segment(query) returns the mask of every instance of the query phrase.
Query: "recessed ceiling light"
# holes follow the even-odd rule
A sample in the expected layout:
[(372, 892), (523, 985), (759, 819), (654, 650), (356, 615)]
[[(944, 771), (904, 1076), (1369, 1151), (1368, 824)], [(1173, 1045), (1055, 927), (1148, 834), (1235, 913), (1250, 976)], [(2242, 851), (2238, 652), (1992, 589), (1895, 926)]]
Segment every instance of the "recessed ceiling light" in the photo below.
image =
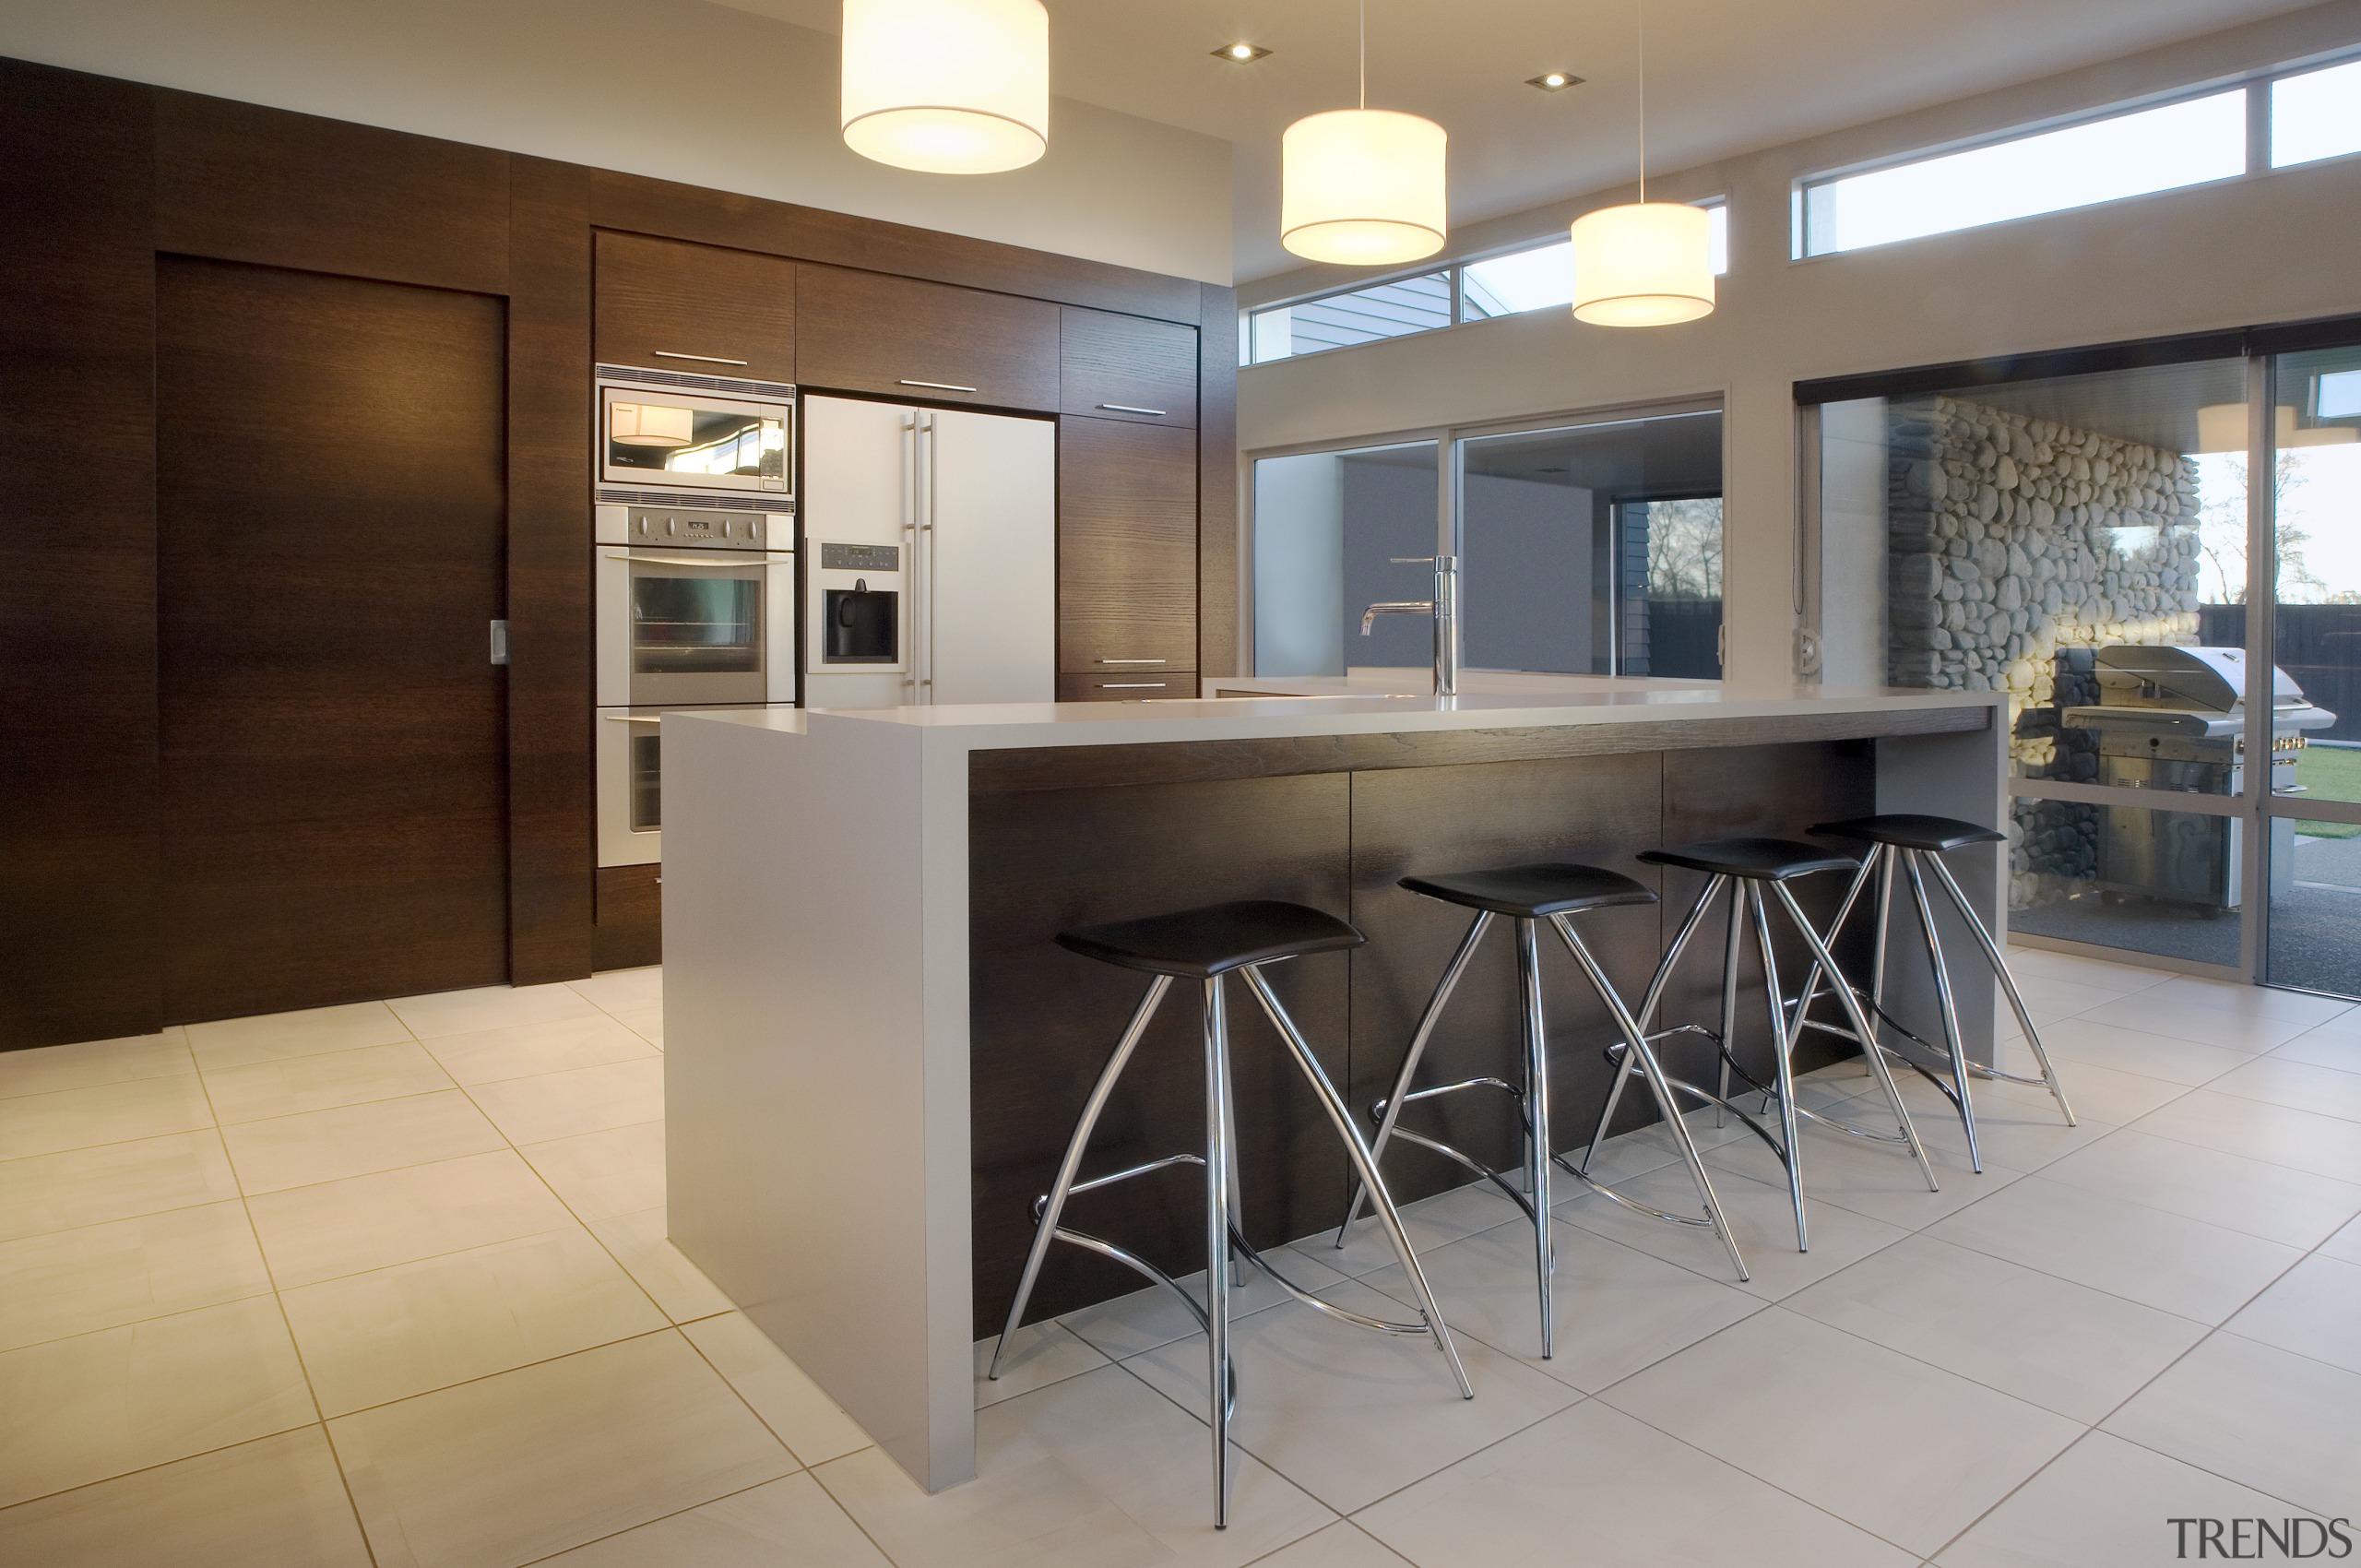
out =
[(1584, 78), (1568, 73), (1552, 71), (1528, 79), (1526, 84), (1541, 90), (1553, 92), (1582, 84)]
[(1268, 56), (1272, 50), (1243, 42), (1238, 42), (1212, 51), (1215, 57), (1234, 64), (1251, 64)]

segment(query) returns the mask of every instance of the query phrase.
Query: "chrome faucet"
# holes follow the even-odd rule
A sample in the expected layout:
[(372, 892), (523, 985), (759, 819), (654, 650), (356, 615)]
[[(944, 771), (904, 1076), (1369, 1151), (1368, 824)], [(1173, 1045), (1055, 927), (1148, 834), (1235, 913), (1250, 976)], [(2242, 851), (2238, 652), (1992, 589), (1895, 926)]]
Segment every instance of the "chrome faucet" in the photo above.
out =
[(1426, 601), (1392, 601), (1370, 604), (1364, 612), (1360, 631), (1364, 637), (1372, 634), (1375, 618), (1382, 614), (1420, 614), (1433, 617), (1433, 692), (1438, 696), (1456, 695), (1460, 659), (1458, 563), (1454, 555), (1440, 554), (1434, 557), (1391, 558), (1393, 564), (1431, 564), (1434, 569), (1433, 599)]

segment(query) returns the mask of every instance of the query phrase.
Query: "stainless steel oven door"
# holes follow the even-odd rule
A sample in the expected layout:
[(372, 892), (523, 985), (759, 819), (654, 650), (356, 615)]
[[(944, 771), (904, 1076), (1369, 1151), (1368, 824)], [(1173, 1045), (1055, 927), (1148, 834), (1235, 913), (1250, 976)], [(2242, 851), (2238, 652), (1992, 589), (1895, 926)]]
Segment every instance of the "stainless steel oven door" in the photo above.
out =
[(793, 701), (793, 553), (785, 552), (600, 547), (598, 552), (598, 707), (610, 707), (786, 702)]
[(609, 709), (598, 713), (596, 752), (597, 863), (602, 867), (659, 862), (661, 821), (659, 714), (652, 710)]
[(763, 495), (766, 505), (781, 503), (792, 488), (791, 405), (736, 398), (676, 388), (609, 384), (600, 387), (599, 457), (601, 484), (638, 488), (706, 490)]

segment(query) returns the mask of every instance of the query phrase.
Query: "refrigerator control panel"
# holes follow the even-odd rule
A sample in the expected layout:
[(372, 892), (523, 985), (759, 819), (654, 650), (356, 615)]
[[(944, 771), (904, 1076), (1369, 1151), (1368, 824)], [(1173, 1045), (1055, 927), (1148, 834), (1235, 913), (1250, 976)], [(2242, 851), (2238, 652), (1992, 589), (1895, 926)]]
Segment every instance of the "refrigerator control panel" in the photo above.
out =
[(896, 572), (900, 570), (901, 550), (900, 546), (828, 542), (823, 543), (821, 565), (825, 569), (855, 571)]

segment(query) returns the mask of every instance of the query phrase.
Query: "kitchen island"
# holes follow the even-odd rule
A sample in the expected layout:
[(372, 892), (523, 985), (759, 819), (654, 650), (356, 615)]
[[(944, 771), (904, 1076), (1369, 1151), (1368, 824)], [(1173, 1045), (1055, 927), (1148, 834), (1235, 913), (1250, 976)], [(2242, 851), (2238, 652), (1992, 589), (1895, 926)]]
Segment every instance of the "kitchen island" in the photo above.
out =
[[(1225, 682), (1262, 693), (1168, 702), (672, 714), (665, 719), (668, 1147), (671, 1239), (923, 1486), (940, 1491), (974, 1472), (974, 1341), (998, 1331), (1048, 1180), (1081, 1101), (1138, 997), (1139, 979), (1057, 948), (1057, 930), (1238, 897), (1289, 898), (1353, 920), (1370, 944), (1277, 968), (1273, 982), (1357, 1110), (1382, 1093), (1414, 1019), (1465, 926), (1465, 914), (1399, 890), (1401, 875), (1550, 859), (1600, 862), (1645, 881), (1664, 902), (1585, 916), (1585, 931), (1625, 994), (1635, 998), (1700, 881), (1634, 859), (1651, 846), (1742, 834), (1798, 835), (1813, 822), (1878, 811), (1925, 811), (2002, 825), (2007, 741), (1994, 694), (1469, 674), (1456, 698), (1422, 695), (1423, 671), (1305, 683)], [(1259, 1019), (1233, 1009), (1245, 1232), (1263, 1246), (1333, 1227), (1350, 1194), (1340, 1149)], [(1089, 1174), (1189, 1149), (1204, 1119), (1194, 1009), (1164, 1008), (1102, 1123)], [(1202, 1268), (1198, 1187), (1185, 1169), (1078, 1199), (1070, 1223), (1116, 1237), (1177, 1275)], [(1570, 965), (1543, 959), (1561, 1143), (1584, 1141), (1608, 1084), (1606, 1017)], [(1516, 1013), (1508, 943), (1490, 943), (1467, 972), (1428, 1058), (1439, 1076), (1500, 1073), (1513, 1059)], [(1072, 1248), (1058, 1250), (1035, 1298), (1042, 1316), (1135, 1289), (1138, 1277)], [(1691, 956), (1654, 1027), (1711, 1021), (1717, 1010), (1719, 942)], [(1516, 1134), (1508, 1108), (1457, 1101), (1442, 1125), (1461, 1146), (1505, 1158)], [(1462, 1182), (1467, 1172), (1406, 1148), (1387, 1169), (1403, 1201)], [(1969, 896), (1997, 927), (2000, 857), (1989, 848), (1953, 858)], [(1959, 1000), (1971, 1053), (1991, 1059), (1992, 987), (1972, 980)], [(1761, 979), (1750, 973), (1739, 1056), (1768, 1062)], [(1805, 905), (1824, 921), (1843, 889), (1830, 875), (1806, 884)], [(1675, 1073), (1711, 1071), (1694, 1039), (1667, 1048)], [(1626, 1095), (1618, 1131), (1655, 1118), (1643, 1095)], [(1892, 1004), (1907, 1022), (1933, 1026), (1906, 984)]]

